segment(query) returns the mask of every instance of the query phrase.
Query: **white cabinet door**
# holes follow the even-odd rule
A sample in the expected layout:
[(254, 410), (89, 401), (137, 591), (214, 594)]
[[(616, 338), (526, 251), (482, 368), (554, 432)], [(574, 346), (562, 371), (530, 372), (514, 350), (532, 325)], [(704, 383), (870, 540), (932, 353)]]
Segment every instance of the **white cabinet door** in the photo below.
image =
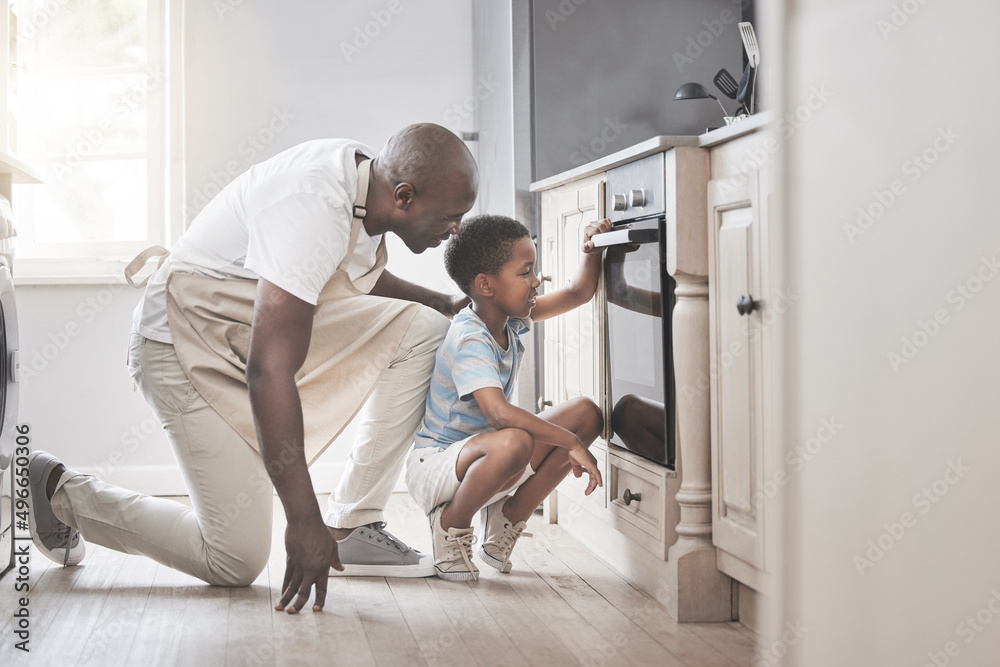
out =
[[(561, 316), (562, 336), (562, 353), (565, 364), (565, 399), (587, 397), (601, 405), (597, 363), (602, 357), (597, 345), (601, 339), (596, 297), (588, 303)], [(567, 211), (561, 216), (559, 245), (562, 252), (561, 283), (563, 287), (576, 273), (583, 258), (582, 248), (586, 226), (603, 217), (603, 181), (577, 188), (578, 208), (575, 212)]]
[[(600, 367), (602, 338), (599, 297), (589, 303), (544, 323), (545, 371), (543, 403), (551, 402), (556, 405), (580, 396), (590, 398), (603, 407)], [(583, 233), (587, 225), (602, 218), (604, 214), (604, 181), (603, 175), (561, 187), (543, 194), (539, 250), (544, 281), (542, 289), (546, 293), (563, 288), (575, 274), (582, 260)]]
[[(712, 395), (711, 399), (713, 478), (713, 536), (716, 546), (757, 569), (763, 569), (763, 507), (757, 492), (762, 478), (764, 453), (762, 390), (762, 351), (759, 302), (761, 298), (760, 229), (756, 172), (712, 181), (709, 185), (711, 307), (710, 311)], [(748, 303), (755, 307), (748, 312)]]

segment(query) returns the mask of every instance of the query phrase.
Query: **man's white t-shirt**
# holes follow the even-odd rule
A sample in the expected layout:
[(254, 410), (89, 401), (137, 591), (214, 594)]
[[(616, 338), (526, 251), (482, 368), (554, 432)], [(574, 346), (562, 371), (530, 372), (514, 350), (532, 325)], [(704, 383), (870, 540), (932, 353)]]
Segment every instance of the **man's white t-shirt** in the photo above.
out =
[[(321, 139), (300, 144), (254, 166), (224, 187), (200, 212), (172, 250), (166, 262), (151, 276), (144, 297), (134, 311), (133, 330), (152, 340), (172, 344), (166, 309), (166, 278), (171, 271), (222, 278), (265, 279), (314, 306), (322, 289), (346, 255), (358, 182), (355, 151), (373, 157), (378, 153), (369, 146), (345, 139)], [(362, 229), (347, 269), (352, 279), (360, 278), (374, 266), (381, 235), (372, 238)]]

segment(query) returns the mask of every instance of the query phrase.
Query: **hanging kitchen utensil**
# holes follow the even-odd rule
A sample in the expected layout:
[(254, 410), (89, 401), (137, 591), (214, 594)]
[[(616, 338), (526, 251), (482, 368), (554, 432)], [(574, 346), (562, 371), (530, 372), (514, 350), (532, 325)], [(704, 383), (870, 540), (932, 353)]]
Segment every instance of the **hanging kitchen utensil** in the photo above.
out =
[[(748, 114), (752, 114), (753, 110), (752, 89), (754, 85), (756, 77), (756, 71), (749, 63), (745, 69), (738, 86), (736, 97), (736, 101), (740, 104), (741, 109)], [(746, 100), (750, 95), (750, 101)], [(737, 109), (737, 115), (741, 111)]]
[[(745, 70), (744, 77), (746, 78), (749, 89), (749, 103), (747, 110), (749, 114), (753, 114), (755, 110), (755, 93), (756, 71), (760, 61), (760, 54), (755, 32), (751, 23), (747, 22), (740, 22), (738, 25), (745, 50), (747, 54), (749, 75)], [(746, 95), (743, 96), (745, 101)]]
[(743, 43), (747, 54), (750, 65), (755, 69), (760, 61), (760, 54), (754, 30), (752, 24), (748, 22), (740, 22), (738, 25)]
[(734, 77), (724, 67), (714, 76), (713, 81), (718, 89), (730, 99), (736, 99), (736, 94), (738, 90), (738, 83)]

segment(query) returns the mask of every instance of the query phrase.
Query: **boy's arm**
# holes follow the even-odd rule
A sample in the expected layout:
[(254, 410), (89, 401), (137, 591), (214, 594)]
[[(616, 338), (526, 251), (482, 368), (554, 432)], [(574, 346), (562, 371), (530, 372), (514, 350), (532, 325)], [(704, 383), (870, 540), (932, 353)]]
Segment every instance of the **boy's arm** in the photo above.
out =
[(373, 296), (379, 296), (417, 302), (432, 308), (450, 319), (469, 303), (469, 298), (465, 295), (453, 295), (440, 293), (401, 279), (384, 269), (369, 294)]
[(496, 387), (487, 387), (474, 391), (473, 395), (490, 424), (497, 430), (505, 428), (519, 428), (529, 433), (537, 441), (568, 449), (574, 476), (580, 477), (584, 471), (588, 474), (590, 480), (584, 495), (588, 495), (598, 486), (603, 486), (603, 481), (595, 458), (575, 434), (509, 403), (500, 389)]
[(531, 312), (531, 321), (539, 321), (565, 313), (588, 302), (595, 294), (601, 270), (601, 260), (603, 248), (595, 248), (590, 238), (595, 234), (611, 231), (611, 222), (607, 219), (587, 225), (584, 234), (584, 244), (582, 249), (584, 257), (576, 273), (567, 286), (554, 292), (538, 296)]

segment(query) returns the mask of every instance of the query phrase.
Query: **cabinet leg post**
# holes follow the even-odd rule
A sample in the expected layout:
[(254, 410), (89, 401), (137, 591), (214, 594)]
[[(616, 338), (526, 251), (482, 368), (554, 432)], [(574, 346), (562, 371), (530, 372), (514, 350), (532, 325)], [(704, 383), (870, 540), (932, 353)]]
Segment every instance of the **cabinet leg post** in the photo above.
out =
[(732, 621), (732, 579), (717, 570), (715, 546), (712, 541), (712, 485), (710, 452), (709, 331), (708, 277), (677, 274), (676, 302), (674, 307), (672, 325), (678, 430), (677, 469), (682, 481), (676, 496), (680, 511), (680, 519), (676, 529), (678, 540), (668, 551), (668, 578), (665, 605), (671, 616), (680, 622)]

